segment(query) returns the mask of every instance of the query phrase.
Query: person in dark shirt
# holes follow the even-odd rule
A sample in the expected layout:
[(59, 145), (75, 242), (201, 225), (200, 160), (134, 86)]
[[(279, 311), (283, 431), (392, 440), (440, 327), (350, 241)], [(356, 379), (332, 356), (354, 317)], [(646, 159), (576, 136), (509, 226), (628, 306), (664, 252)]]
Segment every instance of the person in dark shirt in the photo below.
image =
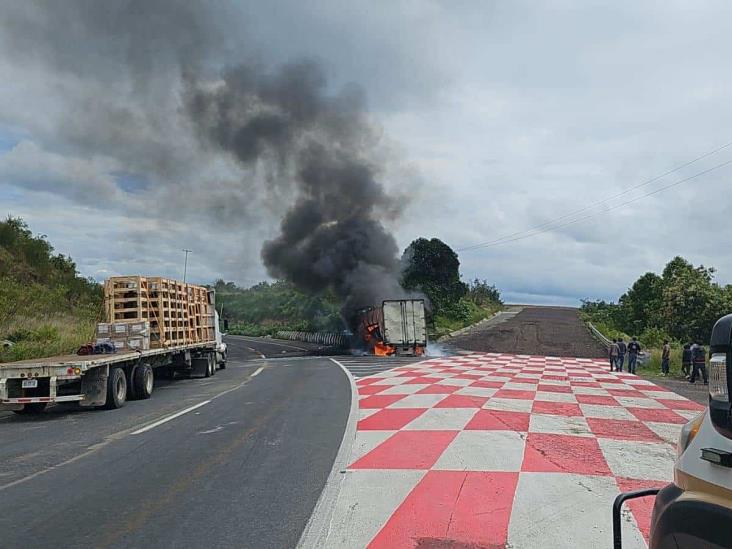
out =
[(708, 379), (706, 367), (706, 355), (704, 347), (698, 342), (696, 342), (693, 352), (693, 370), (689, 381), (693, 384), (696, 380), (698, 371), (701, 371), (704, 383), (704, 384), (708, 384)]
[(613, 339), (609, 349), (610, 371), (612, 372), (617, 369), (619, 350), (617, 340)]
[(668, 340), (664, 340), (664, 344), (662, 350), (662, 357), (661, 366), (662, 374), (667, 377), (669, 373), (670, 365), (670, 346)]
[(641, 346), (634, 335), (631, 342), (627, 345), (628, 357), (628, 371), (633, 374), (637, 373), (636, 372), (636, 366), (638, 354), (641, 352)]
[(683, 348), (682, 355), (682, 371), (686, 379), (690, 379), (692, 364), (692, 353), (690, 344), (685, 344)]
[(617, 371), (622, 372), (624, 367), (625, 355), (627, 351), (627, 347), (622, 337), (618, 339), (618, 344), (619, 352), (617, 362)]

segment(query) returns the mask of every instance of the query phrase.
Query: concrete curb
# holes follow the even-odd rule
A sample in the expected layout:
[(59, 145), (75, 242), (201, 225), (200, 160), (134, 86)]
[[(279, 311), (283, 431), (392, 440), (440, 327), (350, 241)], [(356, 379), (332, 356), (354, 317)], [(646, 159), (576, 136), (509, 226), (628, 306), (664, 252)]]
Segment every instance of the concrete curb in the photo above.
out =
[(513, 317), (521, 311), (524, 308), (520, 306), (509, 306), (504, 309), (496, 312), (491, 317), (485, 318), (471, 325), (452, 332), (439, 338), (436, 342), (448, 342), (452, 338), (469, 333), (484, 326), (490, 326), (499, 324)]
[(344, 472), (349, 462), (355, 440), (358, 414), (358, 390), (355, 379), (347, 369), (337, 360), (330, 358), (331, 361), (340, 367), (349, 379), (351, 388), (351, 406), (342, 441), (334, 461), (333, 466), (322, 492), (316, 504), (297, 545), (297, 549), (306, 549), (324, 547), (330, 533), (331, 523), (336, 501), (340, 492), (341, 485), (345, 477)]

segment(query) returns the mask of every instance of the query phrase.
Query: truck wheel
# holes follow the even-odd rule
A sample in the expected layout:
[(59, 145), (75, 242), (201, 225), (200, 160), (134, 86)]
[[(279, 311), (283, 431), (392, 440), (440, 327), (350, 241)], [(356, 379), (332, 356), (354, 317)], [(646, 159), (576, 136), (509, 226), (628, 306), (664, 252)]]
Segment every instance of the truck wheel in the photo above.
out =
[(133, 375), (133, 385), (135, 397), (138, 399), (149, 399), (153, 393), (154, 387), (154, 378), (152, 369), (148, 364), (144, 364), (137, 367)]
[(227, 353), (223, 353), (222, 356), (221, 360), (219, 363), (219, 368), (223, 370), (224, 369), (226, 369)]
[(32, 415), (39, 414), (45, 411), (48, 403), (43, 402), (41, 403), (37, 403), (25, 404), (21, 410), (17, 410), (13, 411), (17, 414), (26, 415)]
[(209, 361), (211, 364), (211, 375), (215, 375), (218, 367), (218, 365), (215, 353), (211, 353), (210, 355), (209, 353)]
[(204, 377), (207, 378), (211, 377), (213, 374), (212, 362), (209, 355), (207, 360)]
[(114, 409), (121, 408), (125, 404), (127, 397), (127, 380), (124, 371), (118, 367), (110, 368), (110, 371), (107, 382), (107, 398), (104, 407), (107, 409)]

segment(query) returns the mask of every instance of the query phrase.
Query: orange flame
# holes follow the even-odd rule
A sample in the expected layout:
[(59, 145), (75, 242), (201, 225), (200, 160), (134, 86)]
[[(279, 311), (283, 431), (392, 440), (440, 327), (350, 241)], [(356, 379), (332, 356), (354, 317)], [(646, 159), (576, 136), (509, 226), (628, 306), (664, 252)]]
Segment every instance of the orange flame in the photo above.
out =
[(374, 346), (374, 354), (377, 356), (390, 356), (395, 354), (395, 349), (392, 345), (385, 344), (381, 341), (377, 341)]

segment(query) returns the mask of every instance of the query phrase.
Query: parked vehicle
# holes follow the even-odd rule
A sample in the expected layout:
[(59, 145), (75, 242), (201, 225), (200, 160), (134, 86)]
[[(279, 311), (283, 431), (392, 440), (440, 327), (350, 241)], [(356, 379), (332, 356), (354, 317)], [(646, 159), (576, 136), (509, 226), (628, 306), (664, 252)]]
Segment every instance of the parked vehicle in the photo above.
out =
[(119, 350), (115, 353), (59, 356), (0, 364), (0, 410), (10, 410), (20, 413), (40, 413), (51, 403), (75, 402), (84, 407), (121, 408), (129, 399), (147, 399), (152, 395), (156, 376), (170, 378), (176, 375), (209, 377), (226, 365), (227, 349), (221, 334), (212, 291), (166, 279), (138, 277), (116, 277), (105, 282), (105, 308), (108, 322), (97, 325), (107, 331), (120, 327), (123, 331), (127, 324), (139, 326), (140, 330), (126, 337), (97, 339), (97, 343)]

